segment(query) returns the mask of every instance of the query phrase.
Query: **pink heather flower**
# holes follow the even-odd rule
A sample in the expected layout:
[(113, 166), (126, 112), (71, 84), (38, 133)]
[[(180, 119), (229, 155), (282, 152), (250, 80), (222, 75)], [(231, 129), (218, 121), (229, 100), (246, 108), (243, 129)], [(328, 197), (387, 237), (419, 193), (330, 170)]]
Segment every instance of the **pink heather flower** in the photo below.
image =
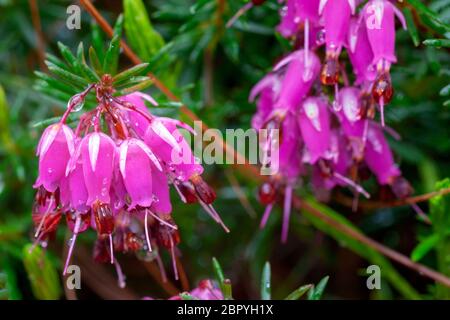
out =
[(376, 76), (376, 71), (373, 65), (373, 53), (367, 34), (366, 24), (362, 22), (360, 18), (353, 18), (351, 21), (349, 30), (347, 51), (349, 56), (350, 61), (352, 64), (354, 72), (356, 76), (356, 84), (362, 84), (374, 81)]
[(355, 11), (355, 0), (320, 0), (319, 12), (323, 19), (325, 33), (326, 53), (326, 57), (321, 74), (321, 80), (323, 85), (336, 85), (339, 78), (339, 64), (338, 60), (342, 47), (346, 42), (351, 16)]
[(363, 9), (363, 13), (368, 37), (373, 53), (373, 64), (378, 66), (380, 62), (385, 65), (379, 67), (389, 68), (390, 64), (395, 63), (397, 60), (395, 53), (395, 20), (394, 16), (397, 15), (402, 24), (403, 28), (406, 29), (406, 23), (402, 14), (392, 3), (386, 0), (372, 0), (367, 3)]
[(153, 201), (152, 176), (152, 162), (160, 172), (162, 169), (156, 157), (147, 145), (141, 140), (135, 138), (131, 138), (124, 141), (121, 145), (119, 150), (120, 156), (120, 170), (127, 192), (130, 197), (131, 201), (129, 205), (129, 209), (133, 209), (138, 205), (142, 207), (149, 207)]
[(61, 202), (67, 205), (67, 207), (73, 209), (78, 212), (84, 213), (89, 210), (89, 206), (87, 205), (88, 199), (88, 191), (85, 183), (84, 176), (83, 167), (81, 161), (77, 161), (74, 168), (63, 180), (60, 187)]
[[(188, 294), (193, 298), (197, 300), (224, 300), (224, 297), (220, 289), (216, 286), (212, 280), (206, 279), (200, 281), (197, 287), (191, 290)], [(169, 300), (182, 300), (182, 298), (179, 294), (168, 299)], [(143, 300), (153, 300), (153, 297), (144, 297)]]
[(300, 28), (301, 24), (304, 24), (306, 29), (307, 29), (312, 25), (317, 23), (319, 18), (318, 7), (319, 9), (319, 0), (287, 0), (285, 5), (282, 9), (281, 21), (279, 25), (277, 26), (277, 30), (282, 36), (287, 38), (295, 36), (298, 32)]
[(365, 161), (370, 170), (372, 171), (381, 185), (391, 184), (396, 177), (400, 176), (401, 173), (394, 161), (392, 153), (381, 128), (373, 124), (371, 124), (368, 129), (367, 142), (365, 150)]
[(389, 103), (393, 96), (393, 91), (392, 84), (389, 72), (391, 64), (397, 61), (395, 53), (395, 14), (402, 23), (404, 29), (406, 29), (406, 23), (402, 14), (392, 3), (386, 0), (371, 0), (365, 6), (363, 10), (363, 15), (366, 26), (368, 40), (371, 46), (373, 54), (373, 58), (372, 65), (376, 66), (378, 75), (372, 87), (372, 94), (375, 100), (379, 105), (381, 116), (381, 122), (384, 127), (384, 105)]
[[(393, 92), (389, 71), (390, 65), (396, 61), (394, 48), (395, 36), (394, 15), (397, 14), (403, 23), (401, 13), (392, 3), (384, 0), (370, 0), (357, 14), (356, 7), (363, 1), (353, 0), (328, 0), (312, 1), (288, 0), (281, 14), (281, 22), (277, 28), (283, 36), (301, 38), (299, 32), (302, 27), (304, 32), (303, 47), (287, 55), (251, 91), (250, 102), (257, 98), (257, 111), (252, 120), (252, 126), (257, 129), (266, 128), (269, 132), (268, 138), (260, 141), (262, 149), (267, 153), (276, 141), (271, 133), (275, 128), (280, 130), (277, 162), (271, 163), (274, 175), (260, 186), (258, 194), (261, 204), (266, 206), (261, 222), (261, 228), (265, 225), (276, 202), (283, 200), (282, 242), (286, 241), (292, 196), (295, 188), (302, 181), (301, 177), (311, 172), (313, 189), (319, 196), (330, 194), (331, 190), (337, 187), (351, 187), (355, 192), (355, 201), (359, 193), (371, 197), (358, 183), (361, 164), (365, 163), (381, 185), (389, 185), (396, 197), (404, 197), (412, 192), (408, 182), (401, 177), (381, 128), (373, 120), (377, 103), (381, 113), (381, 121), (384, 127), (383, 105), (391, 99)], [(347, 49), (356, 79), (354, 84), (338, 60), (343, 46)], [(322, 25), (324, 29), (326, 58), (322, 67), (317, 57), (321, 43), (317, 29)], [(331, 108), (328, 104), (327, 91), (319, 85), (334, 85), (334, 100)], [(374, 30), (369, 22), (378, 22), (378, 29)], [(340, 81), (345, 84), (340, 90)], [(297, 40), (296, 48), (302, 44)], [(393, 129), (383, 128), (392, 133)]]
[[(183, 182), (187, 181), (195, 175), (201, 175), (203, 171), (203, 168), (195, 158), (189, 145), (177, 127), (177, 125), (187, 128), (188, 127), (180, 122), (165, 118), (159, 120), (160, 123), (158, 128), (164, 128), (170, 136), (170, 139), (176, 142), (176, 145), (170, 144), (165, 141), (154, 127), (149, 127), (145, 135), (144, 140), (149, 147), (154, 150), (173, 178)], [(193, 131), (190, 127), (188, 131)]]
[(61, 180), (64, 176), (67, 164), (71, 155), (74, 151), (74, 135), (72, 130), (68, 126), (58, 123), (48, 127), (44, 132), (37, 147), (37, 154), (39, 158), (39, 174), (36, 182), (34, 186), (36, 188), (43, 186), (48, 192), (55, 192), (58, 187)]
[(326, 158), (326, 154), (330, 147), (330, 140), (331, 136), (330, 129), (330, 117), (326, 101), (322, 98), (309, 97), (303, 103), (298, 118), (299, 124), (305, 144), (306, 158), (305, 156), (306, 161), (312, 164), (316, 163), (321, 158)]
[[(39, 175), (34, 187), (38, 189), (32, 215), (36, 225), (35, 242), (45, 243), (52, 237), (61, 218), (65, 216), (69, 229), (73, 232), (63, 273), (66, 273), (78, 234), (90, 228), (96, 229), (98, 238), (94, 250), (94, 261), (109, 262), (115, 265), (121, 287), (125, 286), (124, 277), (114, 252), (133, 253), (151, 251), (153, 247), (163, 247), (170, 250), (174, 268), (175, 278), (178, 278), (175, 261), (178, 252), (176, 248), (180, 240), (176, 225), (171, 218), (172, 205), (170, 198), (169, 184), (173, 185), (186, 203), (199, 202), (214, 220), (228, 230), (212, 205), (216, 197), (214, 190), (200, 177), (204, 169), (195, 159), (189, 145), (178, 128), (192, 129), (180, 121), (154, 116), (147, 110), (144, 101), (157, 104), (150, 96), (138, 92), (117, 98), (112, 95), (110, 76), (104, 75), (100, 83), (91, 85), (84, 91), (70, 99), (67, 110), (59, 123), (52, 125), (45, 130), (37, 148), (39, 159)], [(95, 90), (99, 104), (96, 108), (81, 115), (75, 133), (64, 123), (75, 105), (81, 102), (90, 90)], [(157, 250), (147, 257), (156, 260), (164, 277), (166, 277), (161, 258)]]
[(270, 73), (260, 80), (252, 89), (249, 96), (249, 101), (252, 102), (258, 97), (257, 106), (257, 112), (252, 119), (252, 127), (256, 129), (260, 129), (264, 127), (265, 123), (272, 111), (275, 102), (279, 94), (281, 82), (278, 74), (274, 73)]
[(110, 188), (113, 175), (114, 163), (114, 158), (116, 155), (117, 149), (115, 143), (110, 137), (103, 133), (94, 132), (85, 136), (81, 142), (81, 154), (83, 165), (84, 178), (88, 193), (87, 205), (91, 206), (96, 202), (103, 204), (110, 204)]
[(299, 50), (292, 53), (279, 62), (274, 68), (275, 72), (286, 66), (286, 71), (282, 81), (278, 98), (275, 104), (275, 108), (281, 110), (286, 110), (295, 111), (300, 105), (301, 100), (308, 94), (315, 80), (318, 76), (320, 69), (320, 62), (316, 55), (312, 51), (308, 52), (304, 50)]
[(190, 291), (191, 296), (192, 296), (200, 300), (224, 300), (223, 294), (222, 294), (221, 290), (217, 288), (211, 280), (205, 279), (207, 280), (204, 280), (200, 281), (197, 287)]

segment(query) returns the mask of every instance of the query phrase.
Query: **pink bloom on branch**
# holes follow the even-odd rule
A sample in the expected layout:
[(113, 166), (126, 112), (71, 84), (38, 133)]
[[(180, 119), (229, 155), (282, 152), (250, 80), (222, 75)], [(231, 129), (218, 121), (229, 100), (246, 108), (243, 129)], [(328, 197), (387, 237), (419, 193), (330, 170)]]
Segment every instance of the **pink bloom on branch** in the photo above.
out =
[(368, 130), (367, 143), (365, 150), (365, 161), (370, 169), (374, 174), (381, 185), (391, 184), (396, 177), (400, 176), (401, 173), (394, 161), (392, 153), (381, 128), (371, 123)]
[(66, 166), (74, 149), (75, 137), (72, 130), (68, 126), (58, 123), (48, 127), (43, 133), (37, 148), (37, 154), (39, 157), (39, 174), (36, 182), (34, 186), (36, 188), (43, 186), (48, 191), (53, 192), (58, 188), (61, 181), (65, 174)]
[(309, 97), (303, 102), (298, 119), (308, 157), (308, 162), (314, 164), (318, 159), (326, 157), (326, 153), (330, 147), (330, 140), (331, 136), (330, 127), (330, 117), (328, 107), (326, 101), (322, 98)]

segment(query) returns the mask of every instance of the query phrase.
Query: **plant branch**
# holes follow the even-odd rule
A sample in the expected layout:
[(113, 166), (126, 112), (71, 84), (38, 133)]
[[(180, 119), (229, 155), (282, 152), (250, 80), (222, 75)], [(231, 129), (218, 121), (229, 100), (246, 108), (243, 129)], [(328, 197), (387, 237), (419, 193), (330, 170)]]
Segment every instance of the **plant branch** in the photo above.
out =
[[(364, 201), (360, 201), (358, 207), (369, 210), (374, 209), (395, 207), (409, 205), (427, 201), (432, 198), (436, 196), (450, 194), (450, 188), (440, 190), (420, 195), (410, 197), (403, 199), (399, 199), (391, 201), (372, 201), (368, 200)], [(337, 202), (348, 207), (352, 207), (353, 199), (338, 192), (334, 198)]]
[(29, 0), (29, 4), (31, 13), (32, 22), (34, 29), (36, 33), (37, 51), (39, 62), (39, 63), (41, 70), (46, 70), (47, 68), (45, 62), (44, 64), (45, 58), (45, 42), (44, 37), (42, 31), (41, 21), (40, 18), (38, 5), (37, 0)]
[(315, 208), (305, 201), (300, 200), (298, 197), (293, 197), (293, 204), (296, 209), (301, 209), (305, 210), (319, 218), (333, 228), (342, 232), (379, 252), (389, 258), (419, 273), (420, 274), (447, 286), (450, 287), (450, 278), (419, 263), (414, 262), (406, 256), (366, 236), (360, 232), (328, 216)]

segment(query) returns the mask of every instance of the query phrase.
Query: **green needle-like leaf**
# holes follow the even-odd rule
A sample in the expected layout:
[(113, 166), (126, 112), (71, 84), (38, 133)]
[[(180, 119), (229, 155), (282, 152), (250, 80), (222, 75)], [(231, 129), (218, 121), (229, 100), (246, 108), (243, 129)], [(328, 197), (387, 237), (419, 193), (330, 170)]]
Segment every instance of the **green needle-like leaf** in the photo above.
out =
[(261, 283), (261, 299), (264, 300), (270, 300), (271, 298), (271, 270), (270, 263), (266, 262), (263, 269)]
[(300, 299), (303, 295), (314, 287), (312, 284), (310, 284), (302, 286), (295, 290), (286, 297), (285, 300), (296, 300)]
[(319, 283), (308, 292), (308, 300), (320, 300), (321, 297), (325, 289), (329, 279), (329, 276), (327, 276), (322, 279), (321, 279)]
[(142, 75), (148, 66), (150, 64), (146, 63), (141, 63), (143, 64), (139, 64), (120, 73), (113, 77), (113, 83), (116, 85), (122, 84), (121, 83), (128, 80), (132, 77), (139, 76), (137, 75)]
[(103, 68), (96, 50), (91, 46), (89, 49), (89, 57), (91, 66), (93, 67), (97, 75), (102, 75), (104, 74)]
[(215, 271), (218, 282), (221, 284), (223, 283), (225, 279), (223, 271), (221, 266), (217, 259), (214, 257), (213, 256), (212, 260), (214, 271)]
[(104, 72), (108, 74), (115, 75), (117, 71), (119, 58), (120, 48), (120, 44), (122, 32), (123, 21), (123, 17), (121, 14), (118, 18), (114, 27), (114, 33), (108, 49), (105, 55), (105, 58), (103, 64), (103, 68)]
[(406, 7), (403, 9), (403, 13), (407, 24), (407, 28), (413, 42), (416, 47), (420, 45), (420, 39), (418, 31), (415, 23), (413, 17), (411, 10)]
[(423, 41), (423, 44), (429, 46), (440, 48), (449, 48), (450, 46), (450, 39), (428, 39)]

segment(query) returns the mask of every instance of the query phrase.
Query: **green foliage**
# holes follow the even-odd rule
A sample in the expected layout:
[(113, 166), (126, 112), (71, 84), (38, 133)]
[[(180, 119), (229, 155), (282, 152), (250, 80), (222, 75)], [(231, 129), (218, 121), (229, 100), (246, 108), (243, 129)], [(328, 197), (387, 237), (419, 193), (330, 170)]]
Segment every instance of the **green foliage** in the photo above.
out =
[(128, 42), (133, 50), (137, 53), (140, 58), (145, 61), (149, 61), (165, 44), (164, 40), (157, 30), (155, 30), (152, 25), (145, 7), (142, 0), (124, 0), (123, 3), (124, 10), (125, 28), (126, 35)]
[(329, 276), (327, 276), (320, 280), (320, 281), (317, 285), (312, 287), (308, 292), (308, 300), (320, 300), (327, 285), (329, 278)]
[[(436, 250), (437, 259), (437, 263), (439, 271), (448, 276), (450, 276), (450, 205), (450, 199), (439, 194), (430, 200), (430, 217), (433, 223), (433, 233), (436, 238), (434, 246)], [(439, 299), (450, 299), (450, 288), (441, 285), (437, 285), (436, 294)], [(448, 188), (450, 187), (450, 180), (448, 178), (440, 182), (436, 186), (438, 190)]]
[(266, 262), (262, 273), (261, 286), (261, 299), (264, 300), (270, 300), (271, 298), (271, 270), (269, 262)]
[(54, 267), (47, 256), (46, 252), (42, 250), (39, 246), (34, 246), (30, 244), (23, 247), (23, 260), (33, 292), (36, 298), (46, 300), (55, 300), (60, 298), (61, 292), (61, 285), (57, 270)]
[[(113, 75), (117, 94), (149, 89), (160, 105), (152, 110), (155, 114), (186, 119), (179, 111), (181, 103), (171, 101), (151, 86), (152, 80), (145, 75), (151, 71), (211, 128), (248, 128), (256, 106), (248, 102), (249, 89), (270, 69), (275, 61), (292, 50), (296, 45), (273, 31), (279, 20), (277, 0), (272, 0), (247, 12), (229, 29), (224, 25), (245, 1), (181, 0), (123, 1), (123, 20), (117, 19), (112, 40), (84, 12), (81, 31), (63, 28), (67, 2), (39, 1), (48, 70), (40, 69), (36, 31), (29, 16), (28, 0), (0, 2), (0, 270), (4, 274), (0, 294), (11, 299), (28, 298), (59, 298), (61, 291), (56, 284), (61, 282), (57, 272), (60, 256), (50, 260), (51, 249), (46, 253), (35, 251), (30, 256), (23, 248), (28, 244), (32, 226), (30, 217), (34, 193), (32, 186), (36, 177), (37, 163), (34, 153), (39, 136), (44, 127), (58, 120), (70, 97), (97, 81), (108, 71)], [(387, 297), (395, 299), (448, 298), (448, 289), (438, 286), (431, 291), (424, 289), (429, 282), (397, 268), (382, 255), (306, 211), (300, 216), (293, 213), (289, 244), (283, 247), (279, 243), (280, 212), (276, 209), (264, 231), (257, 228), (258, 221), (248, 216), (226, 179), (223, 170), (233, 170), (223, 166), (206, 166), (205, 179), (213, 184), (219, 195), (215, 205), (232, 231), (230, 235), (222, 234), (197, 206), (187, 206), (175, 200), (173, 214), (180, 227), (182, 242), (180, 246), (191, 283), (210, 275), (211, 256), (216, 254), (233, 283), (233, 292), (243, 297), (285, 297), (290, 300), (308, 297), (320, 298), (326, 279), (313, 286), (323, 274), (353, 277), (339, 273), (346, 261), (338, 260), (336, 243), (353, 252), (350, 257), (379, 265), (382, 270), (383, 289), (381, 294), (372, 298)], [(408, 25), (408, 32), (398, 31), (397, 43), (398, 63), (391, 69), (396, 95), (386, 111), (386, 122), (404, 138), (399, 142), (391, 141), (403, 174), (413, 185), (417, 194), (434, 190), (435, 181), (450, 176), (449, 159), (450, 145), (448, 124), (450, 120), (450, 58), (448, 53), (449, 7), (445, 0), (424, 1), (406, 0), (402, 6)], [(382, 209), (355, 213), (333, 202), (320, 204), (304, 192), (309, 181), (305, 181), (302, 196), (309, 204), (321, 210), (327, 217), (363, 232), (401, 253), (409, 252), (412, 243), (418, 244), (411, 254), (412, 259), (448, 275), (449, 238), (448, 197), (438, 196), (425, 208), (434, 225), (426, 226), (415, 218), (408, 207)], [(255, 201), (256, 183), (240, 176), (236, 176), (251, 206), (260, 214), (264, 208)], [(133, 273), (124, 266), (132, 283), (146, 283), (145, 291), (137, 294), (150, 295), (159, 289), (157, 283), (142, 275)], [(214, 268), (225, 299), (232, 299), (232, 286), (215, 259)], [(112, 25), (122, 9), (120, 0), (98, 8)], [(119, 50), (119, 40), (124, 39), (144, 63), (135, 67)], [(91, 247), (91, 233), (81, 235), (77, 245)], [(325, 291), (331, 295), (341, 297), (342, 291), (331, 282)], [(86, 99), (88, 109), (96, 103), (95, 96), (90, 93)], [(37, 261), (44, 261), (45, 273), (38, 272)], [(352, 293), (363, 299), (370, 296), (360, 290)], [(54, 242), (65, 243), (59, 233)], [(183, 294), (182, 299), (190, 299), (189, 295)], [(40, 281), (46, 285), (35, 288)], [(68, 122), (76, 120), (72, 114)]]

